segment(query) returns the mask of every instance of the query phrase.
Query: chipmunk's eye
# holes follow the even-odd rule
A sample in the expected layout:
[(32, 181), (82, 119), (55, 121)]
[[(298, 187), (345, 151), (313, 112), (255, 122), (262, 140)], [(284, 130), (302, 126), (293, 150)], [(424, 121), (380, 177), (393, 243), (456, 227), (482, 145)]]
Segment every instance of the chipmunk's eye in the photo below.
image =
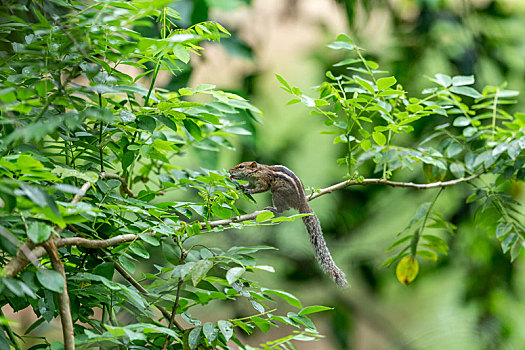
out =
[(242, 169), (246, 166), (243, 165), (239, 165), (239, 169)]

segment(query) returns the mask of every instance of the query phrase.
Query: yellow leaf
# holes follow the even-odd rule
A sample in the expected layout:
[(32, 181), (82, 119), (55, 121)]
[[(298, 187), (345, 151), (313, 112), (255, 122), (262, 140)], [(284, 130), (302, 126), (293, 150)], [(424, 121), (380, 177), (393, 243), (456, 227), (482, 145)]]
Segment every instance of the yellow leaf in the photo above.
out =
[(396, 275), (399, 281), (405, 285), (409, 284), (415, 279), (417, 275), (419, 270), (419, 266), (417, 260), (412, 256), (407, 256), (401, 259), (396, 268)]

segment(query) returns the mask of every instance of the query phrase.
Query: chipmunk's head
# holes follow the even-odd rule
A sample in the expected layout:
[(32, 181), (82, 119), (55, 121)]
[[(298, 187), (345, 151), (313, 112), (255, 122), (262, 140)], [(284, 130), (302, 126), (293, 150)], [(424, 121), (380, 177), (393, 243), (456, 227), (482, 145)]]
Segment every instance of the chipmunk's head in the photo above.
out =
[(230, 175), (230, 179), (244, 180), (248, 178), (253, 171), (257, 170), (257, 169), (259, 165), (258, 163), (254, 161), (249, 161), (251, 162), (243, 162), (230, 169), (229, 170)]

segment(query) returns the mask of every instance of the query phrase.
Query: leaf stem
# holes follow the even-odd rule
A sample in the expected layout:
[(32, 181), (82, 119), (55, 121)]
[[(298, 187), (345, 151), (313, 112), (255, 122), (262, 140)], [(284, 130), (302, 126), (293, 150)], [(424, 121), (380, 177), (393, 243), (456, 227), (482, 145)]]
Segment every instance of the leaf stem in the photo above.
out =
[[(99, 127), (99, 150), (100, 164), (101, 172), (104, 172), (103, 151), (102, 143), (103, 133), (103, 122), (104, 121), (100, 120)], [(98, 94), (99, 102), (99, 107), (102, 108), (102, 96), (99, 92)]]
[(148, 92), (145, 99), (144, 106), (147, 106), (157, 77), (160, 66), (161, 60), (162, 60), (162, 56), (160, 54), (159, 56), (156, 63), (152, 79)]
[(273, 312), (277, 310), (275, 307), (274, 309), (268, 310), (264, 312), (257, 314), (243, 317), (234, 319), (231, 319), (230, 322), (246, 320), (246, 319), (250, 319), (254, 317), (262, 316)]
[[(175, 321), (175, 316), (178, 308), (179, 300), (183, 282), (183, 278), (179, 277), (177, 285), (176, 297), (170, 318), (169, 327), (171, 330)], [(181, 247), (181, 256), (179, 262), (181, 264), (183, 264), (187, 254)], [(167, 333), (164, 344), (162, 350), (166, 350), (168, 345), (170, 336)], [(180, 246), (180, 241), (178, 240), (177, 240), (179, 244)]]
[(431, 203), (427, 211), (423, 220), (422, 224), (419, 229), (415, 232), (411, 242), (411, 254), (414, 258), (415, 257), (417, 252), (417, 246), (420, 238), (426, 226), (427, 221), (434, 206), (438, 198), (444, 189), (444, 187), (440, 187), (439, 191), (438, 192)]
[(492, 117), (492, 141), (496, 140), (495, 139), (495, 130), (496, 124), (497, 110), (498, 98), (499, 88), (498, 88), (495, 93)]
[(388, 134), (387, 144), (384, 155), (383, 174), (382, 178), (386, 180), (387, 179), (386, 172), (387, 174), (388, 158), (390, 148), (390, 144), (392, 136), (392, 131), (390, 128)]
[(359, 48), (356, 45), (355, 49), (360, 59), (364, 65), (366, 69), (372, 78), (375, 84), (377, 84), (376, 78), (375, 77), (373, 73), (370, 69), (366, 61), (362, 55)]

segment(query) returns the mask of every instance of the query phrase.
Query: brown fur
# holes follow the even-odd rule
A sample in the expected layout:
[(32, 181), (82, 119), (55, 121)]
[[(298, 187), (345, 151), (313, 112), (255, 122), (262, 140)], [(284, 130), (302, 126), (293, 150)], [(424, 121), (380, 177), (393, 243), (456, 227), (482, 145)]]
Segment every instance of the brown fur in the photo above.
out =
[(277, 213), (281, 213), (286, 210), (293, 208), (297, 210), (301, 213), (312, 213), (309, 216), (301, 217), (309, 234), (311, 244), (313, 246), (316, 258), (324, 271), (341, 287), (346, 287), (348, 284), (346, 280), (345, 275), (336, 265), (326, 245), (318, 218), (309, 205), (300, 179), (289, 169), (281, 165), (277, 165), (271, 166), (259, 164), (255, 162), (242, 162), (229, 170), (232, 179), (238, 179), (248, 181), (249, 185), (241, 187), (245, 193), (250, 194), (264, 192), (270, 190), (275, 208), (266, 208)]

